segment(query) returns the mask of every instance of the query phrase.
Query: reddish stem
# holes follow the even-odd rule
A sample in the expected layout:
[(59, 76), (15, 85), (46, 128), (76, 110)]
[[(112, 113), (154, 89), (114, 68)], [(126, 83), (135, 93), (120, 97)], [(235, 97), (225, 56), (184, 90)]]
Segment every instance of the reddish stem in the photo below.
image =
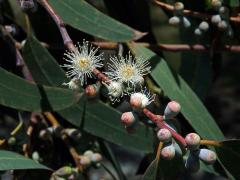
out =
[(184, 138), (179, 134), (168, 126), (167, 125), (163, 120), (163, 117), (159, 115), (156, 115), (149, 110), (145, 108), (144, 107), (143, 112), (150, 120), (151, 120), (160, 128), (164, 128), (169, 130), (174, 138), (175, 139), (179, 142), (185, 147), (187, 146), (187, 145)]
[(98, 69), (94, 68), (92, 72), (93, 72), (96, 77), (97, 75), (97, 77), (99, 80), (107, 83), (109, 80), (110, 82), (109, 78), (100, 71)]

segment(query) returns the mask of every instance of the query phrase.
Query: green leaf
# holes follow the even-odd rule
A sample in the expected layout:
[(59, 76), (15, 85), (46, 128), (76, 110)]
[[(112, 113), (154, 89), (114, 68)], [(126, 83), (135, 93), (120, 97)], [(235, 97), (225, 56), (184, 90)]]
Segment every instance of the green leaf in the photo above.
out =
[(227, 4), (231, 7), (239, 7), (240, 5), (239, 0), (224, 0), (226, 4)]
[(181, 76), (173, 73), (164, 59), (158, 56), (150, 50), (139, 45), (129, 45), (130, 47), (136, 55), (136, 56), (140, 56), (145, 58), (149, 60), (153, 65), (152, 73), (151, 74), (153, 78), (157, 83), (163, 90), (164, 92), (170, 99), (178, 101), (181, 105), (182, 109), (180, 110), (186, 119), (191, 125), (195, 130), (196, 132), (200, 134), (202, 138), (207, 139), (223, 140), (224, 136), (214, 120), (205, 107), (193, 91), (181, 77)]
[(98, 10), (83, 0), (64, 0), (66, 1), (58, 0), (50, 0), (49, 2), (66, 24), (68, 24), (84, 32), (103, 39), (114, 41), (119, 41), (123, 42), (124, 41), (135, 40), (140, 38), (145, 34), (131, 28), (127, 26), (102, 13)]
[(124, 127), (120, 121), (121, 113), (109, 106), (99, 101), (94, 102), (89, 102), (86, 107), (86, 114), (84, 118), (84, 130), (94, 135), (102, 138), (113, 143), (123, 146), (135, 149), (139, 151), (149, 152), (153, 152), (153, 134), (152, 130), (147, 128), (146, 126), (142, 125), (138, 128), (136, 133), (132, 134), (127, 133)]
[(10, 107), (21, 110), (32, 111), (43, 111), (60, 110), (68, 107), (74, 104), (76, 100), (72, 92), (68, 90), (58, 88), (48, 87), (40, 85), (35, 85), (1, 68), (0, 69), (0, 95), (1, 93), (0, 100), (0, 104), (5, 106)]
[(0, 150), (0, 170), (2, 171), (6, 170), (10, 170), (15, 169), (13, 170), (26, 169), (43, 169), (50, 170), (49, 168), (34, 161), (25, 157), (14, 152), (2, 150)]
[[(39, 84), (57, 86), (62, 86), (63, 81), (64, 82), (68, 82), (69, 81), (65, 75), (64, 71), (60, 68), (59, 64), (56, 61), (47, 50), (46, 48), (45, 48), (40, 44), (38, 40), (31, 36), (29, 36), (23, 50), (23, 55), (25, 62), (27, 65), (35, 81)], [(57, 112), (66, 120), (74, 125), (79, 127), (81, 123), (83, 114), (83, 109), (85, 102), (85, 98), (80, 98), (79, 103), (72, 106), (66, 109), (61, 110)]]
[(215, 147), (218, 157), (230, 173), (237, 179), (239, 179), (240, 177), (239, 165), (240, 159), (240, 140), (225, 140), (227, 141), (222, 141), (220, 147)]
[(143, 178), (143, 180), (156, 180), (157, 170), (158, 169), (157, 165), (157, 161), (158, 160), (154, 159), (149, 166), (145, 172)]

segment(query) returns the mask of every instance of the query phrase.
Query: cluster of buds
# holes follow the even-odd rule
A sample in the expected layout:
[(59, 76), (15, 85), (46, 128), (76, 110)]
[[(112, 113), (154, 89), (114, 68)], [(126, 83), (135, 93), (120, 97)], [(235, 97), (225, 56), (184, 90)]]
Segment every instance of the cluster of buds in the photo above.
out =
[(183, 12), (184, 10), (184, 4), (180, 2), (176, 2), (174, 5), (174, 16), (169, 19), (169, 24), (174, 25), (183, 25), (183, 27), (188, 28), (192, 25), (191, 24), (187, 17), (185, 17)]
[(83, 167), (87, 167), (91, 165), (91, 164), (98, 165), (102, 160), (103, 159), (101, 154), (99, 153), (94, 153), (93, 151), (89, 150), (87, 150), (87, 152), (86, 150), (82, 156), (80, 156), (80, 163)]
[[(177, 139), (175, 134), (177, 133), (174, 126), (172, 125), (168, 125), (159, 129), (157, 132), (157, 136), (159, 140), (159, 141), (164, 143), (164, 147), (161, 150), (161, 157), (167, 160), (170, 160), (174, 158), (176, 154), (183, 156), (187, 156), (185, 163), (185, 167), (192, 172), (195, 172), (199, 170), (200, 166), (200, 160), (206, 164), (209, 165), (209, 164), (213, 164), (216, 160), (216, 154), (215, 152), (208, 149), (202, 148), (204, 149), (200, 149), (200, 140), (201, 140), (199, 135), (195, 133), (190, 133), (184, 138), (186, 139), (182, 139), (178, 142), (181, 146), (180, 147), (177, 143), (176, 144), (172, 137), (176, 138), (175, 140), (178, 141), (179, 137)], [(180, 111), (180, 104), (174, 101), (170, 101), (165, 109), (163, 119), (166, 121), (174, 118)], [(180, 144), (183, 142), (184, 142), (184, 144)], [(189, 150), (189, 153), (185, 153), (188, 152)]]
[(233, 36), (233, 31), (229, 21), (229, 9), (227, 7), (223, 6), (220, 0), (212, 0), (212, 5), (214, 9), (219, 13), (214, 15), (213, 15), (211, 19), (211, 22), (218, 27), (218, 29), (224, 32), (228, 32), (227, 33), (228, 36)]
[(209, 27), (209, 26), (208, 22), (204, 21), (203, 21), (199, 24), (198, 28), (195, 29), (194, 34), (198, 36), (200, 36), (204, 33), (208, 31)]
[(49, 140), (53, 137), (51, 136), (54, 135), (58, 137), (60, 137), (64, 134), (68, 136), (70, 138), (77, 141), (78, 140), (79, 140), (81, 136), (81, 132), (77, 129), (73, 128), (67, 128), (63, 129), (59, 126), (54, 126), (56, 127), (49, 127), (45, 129), (42, 129), (39, 133), (39, 138), (43, 140)]
[(195, 172), (199, 170), (200, 166), (200, 160), (206, 164), (209, 165), (209, 164), (213, 164), (216, 160), (216, 154), (214, 151), (207, 149), (203, 148), (203, 149), (198, 148), (200, 147), (200, 140), (201, 140), (199, 135), (195, 133), (189, 133), (185, 138), (185, 140), (187, 144), (187, 148), (189, 151), (189, 153), (185, 163), (185, 167), (193, 172)]

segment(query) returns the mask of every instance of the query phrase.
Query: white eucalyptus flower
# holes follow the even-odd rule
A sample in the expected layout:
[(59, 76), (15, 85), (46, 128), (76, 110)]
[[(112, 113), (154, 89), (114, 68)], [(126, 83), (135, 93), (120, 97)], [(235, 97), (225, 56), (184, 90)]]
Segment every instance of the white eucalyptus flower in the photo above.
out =
[(116, 81), (112, 81), (108, 84), (107, 84), (103, 82), (102, 83), (106, 86), (108, 90), (108, 94), (110, 99), (114, 104), (115, 101), (119, 101), (119, 98), (123, 96), (123, 87), (122, 83)]
[(99, 68), (103, 66), (104, 65), (100, 62), (103, 60), (103, 54), (96, 55), (98, 50), (99, 49), (91, 46), (93, 45), (89, 45), (89, 42), (84, 40), (82, 45), (78, 44), (75, 51), (67, 51), (67, 52), (63, 54), (65, 55), (64, 60), (70, 63), (71, 64), (65, 64), (61, 67), (64, 67), (68, 69), (66, 75), (71, 78), (75, 78), (79, 80), (81, 84), (81, 85), (86, 84), (87, 78), (89, 77), (93, 77), (93, 75), (92, 70), (95, 68)]
[(109, 71), (107, 72), (106, 73), (112, 81), (117, 81), (120, 83), (125, 83), (129, 86), (135, 87), (138, 83), (139, 84), (141, 85), (143, 82), (143, 76), (148, 74), (150, 72), (150, 68), (149, 63), (147, 60), (143, 60), (142, 58), (133, 58), (129, 53), (129, 56), (125, 58), (121, 56), (117, 57), (112, 57), (111, 56), (110, 61), (108, 64)]
[(146, 88), (143, 90), (140, 91), (142, 92), (135, 92), (131, 94), (130, 98), (130, 102), (131, 106), (135, 108), (140, 109), (144, 108), (152, 102), (153, 102), (155, 98), (155, 94), (152, 95)]

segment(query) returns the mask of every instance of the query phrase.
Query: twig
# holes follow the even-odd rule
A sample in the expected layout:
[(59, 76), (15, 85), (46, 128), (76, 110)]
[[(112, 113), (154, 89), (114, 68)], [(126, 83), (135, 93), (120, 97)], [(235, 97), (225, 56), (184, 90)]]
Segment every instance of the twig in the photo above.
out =
[(222, 146), (221, 142), (213, 140), (201, 140), (200, 143), (202, 145), (208, 145), (217, 147), (221, 147)]
[(38, 0), (38, 1), (46, 10), (53, 19), (58, 27), (59, 30), (63, 39), (63, 42), (66, 48), (71, 51), (75, 51), (76, 48), (75, 47), (65, 27), (65, 25), (61, 18), (56, 14), (54, 10), (50, 5), (47, 0)]
[(53, 114), (49, 112), (45, 112), (43, 113), (47, 118), (47, 119), (51, 124), (54, 128), (55, 127), (60, 126), (59, 122), (57, 120), (53, 115)]
[(185, 147), (187, 146), (187, 145), (184, 138), (179, 134), (168, 126), (163, 120), (163, 117), (159, 115), (156, 115), (149, 110), (145, 108), (144, 107), (143, 112), (150, 120), (151, 120), (160, 128), (164, 128), (169, 130), (174, 138), (175, 139)]
[[(191, 11), (191, 10), (184, 9), (183, 13), (185, 14), (183, 15), (188, 15), (199, 18), (204, 19), (209, 19), (213, 16), (211, 15), (195, 11)], [(173, 11), (174, 10), (174, 6), (171, 5), (163, 2), (161, 2), (158, 0), (153, 0), (153, 3), (164, 9), (169, 11)], [(230, 16), (230, 21), (237, 23), (240, 23), (240, 16), (232, 16), (231, 18)]]
[[(183, 51), (209, 51), (213, 48), (209, 45), (195, 44), (191, 45), (187, 44), (160, 44), (162, 43), (155, 44), (151, 44), (143, 42), (137, 42), (136, 45), (141, 45), (145, 47), (149, 48), (153, 50), (159, 50), (176, 52)], [(227, 51), (234, 52), (240, 52), (240, 46), (238, 45), (222, 45), (224, 46), (216, 47), (216, 45), (213, 49), (217, 52)], [(115, 42), (91, 42), (94, 44), (102, 48), (107, 49), (114, 49), (118, 48), (118, 44)]]

